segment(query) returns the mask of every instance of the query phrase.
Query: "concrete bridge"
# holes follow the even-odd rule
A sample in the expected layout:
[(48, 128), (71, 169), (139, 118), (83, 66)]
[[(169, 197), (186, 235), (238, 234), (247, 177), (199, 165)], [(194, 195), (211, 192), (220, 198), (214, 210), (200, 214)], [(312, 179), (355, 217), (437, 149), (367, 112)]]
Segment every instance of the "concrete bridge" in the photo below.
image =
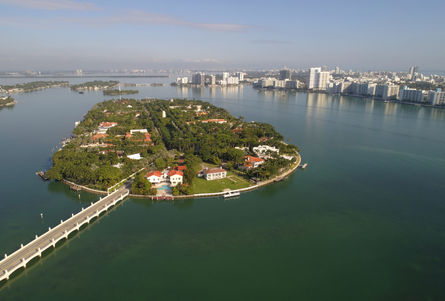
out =
[(88, 207), (75, 214), (65, 221), (61, 220), (60, 224), (52, 228), (50, 226), (47, 232), (40, 236), (36, 235), (34, 240), (25, 245), (21, 245), (20, 249), (9, 255), (5, 254), (3, 259), (0, 262), (0, 281), (9, 279), (10, 275), (20, 268), (26, 268), (27, 263), (37, 257), (42, 257), (42, 253), (49, 248), (55, 248), (56, 244), (63, 239), (67, 239), (70, 234), (76, 231), (79, 231), (82, 226), (89, 223), (94, 218), (98, 217), (103, 212), (105, 212), (129, 195), (129, 190), (123, 187), (92, 204)]

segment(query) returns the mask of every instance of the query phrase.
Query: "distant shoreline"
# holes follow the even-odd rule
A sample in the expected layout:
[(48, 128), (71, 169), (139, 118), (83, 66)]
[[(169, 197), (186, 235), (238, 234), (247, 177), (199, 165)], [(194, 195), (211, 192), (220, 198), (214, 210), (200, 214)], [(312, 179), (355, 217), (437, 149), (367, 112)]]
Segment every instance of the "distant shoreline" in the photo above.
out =
[(74, 78), (78, 79), (87, 78), (167, 78), (170, 76), (166, 75), (86, 75), (82, 76), (70, 75), (55, 75), (33, 76), (12, 76), (0, 75), (0, 78), (9, 78), (13, 79), (26, 78), (36, 79), (39, 78)]

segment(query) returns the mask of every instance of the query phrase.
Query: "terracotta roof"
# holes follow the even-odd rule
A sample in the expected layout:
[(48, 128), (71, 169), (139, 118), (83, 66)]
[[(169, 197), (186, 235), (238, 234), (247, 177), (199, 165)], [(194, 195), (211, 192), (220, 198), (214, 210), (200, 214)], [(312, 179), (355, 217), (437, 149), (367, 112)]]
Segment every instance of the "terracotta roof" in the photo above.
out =
[(98, 125), (101, 127), (112, 127), (117, 125), (119, 123), (115, 122), (102, 122)]
[(187, 169), (187, 167), (185, 166), (178, 166), (177, 165), (176, 170), (182, 171)]
[(169, 177), (176, 175), (183, 176), (183, 172), (182, 171), (172, 170), (171, 170), (168, 175), (169, 175)]
[(93, 140), (96, 140), (101, 138), (105, 138), (109, 135), (107, 134), (97, 134), (93, 135)]
[(154, 175), (154, 176), (158, 177), (162, 177), (162, 173), (159, 171), (154, 171), (147, 173), (146, 177), (148, 178)]
[(245, 160), (248, 162), (264, 162), (264, 160), (260, 158), (252, 156), (245, 156)]

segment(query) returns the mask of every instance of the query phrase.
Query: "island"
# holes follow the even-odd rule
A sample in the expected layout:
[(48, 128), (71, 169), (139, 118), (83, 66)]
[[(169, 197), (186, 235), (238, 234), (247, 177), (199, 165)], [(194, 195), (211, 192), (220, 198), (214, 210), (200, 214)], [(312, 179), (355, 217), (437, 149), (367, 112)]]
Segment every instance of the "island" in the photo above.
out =
[(68, 87), (70, 82), (66, 81), (36, 81), (32, 82), (24, 83), (12, 85), (1, 85), (0, 88), (0, 92), (5, 91), (3, 92), (10, 93), (19, 93), (37, 91), (49, 88), (62, 87)]
[(103, 95), (108, 96), (125, 95), (133, 94), (137, 94), (140, 92), (137, 90), (125, 90), (115, 89), (111, 89), (109, 90), (103, 90)]
[(295, 145), (284, 142), (281, 134), (276, 131), (272, 125), (260, 122), (246, 122), (242, 117), (236, 118), (223, 109), (202, 101), (182, 99), (163, 100), (159, 99), (124, 99), (105, 101), (97, 104), (86, 114), (81, 122), (77, 123), (72, 136), (52, 157), (53, 165), (46, 173), (47, 178), (98, 191), (103, 191), (121, 185), (132, 177), (131, 193), (135, 195), (176, 197), (209, 195), (228, 191), (249, 190), (281, 179), (295, 170), (300, 162), (299, 150)]
[(104, 81), (94, 80), (96, 81), (92, 81), (79, 84), (75, 84), (70, 86), (71, 90), (77, 91), (90, 90), (100, 90), (109, 89), (115, 87), (119, 84), (119, 81), (109, 80), (111, 81)]
[(4, 107), (10, 107), (15, 105), (16, 103), (16, 101), (10, 96), (1, 96), (0, 99), (0, 109), (2, 109)]

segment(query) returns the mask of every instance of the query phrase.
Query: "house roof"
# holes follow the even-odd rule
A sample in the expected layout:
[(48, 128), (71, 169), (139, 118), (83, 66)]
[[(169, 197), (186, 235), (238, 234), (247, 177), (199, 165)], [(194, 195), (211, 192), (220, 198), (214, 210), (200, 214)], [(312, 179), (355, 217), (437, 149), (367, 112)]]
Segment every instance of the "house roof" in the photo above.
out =
[(182, 171), (187, 169), (187, 167), (183, 165), (184, 166), (178, 166), (177, 165), (176, 170)]
[(101, 127), (112, 127), (117, 125), (119, 123), (115, 122), (102, 122), (98, 125)]
[(162, 177), (162, 173), (159, 171), (151, 171), (153, 172), (148, 172), (146, 176), (148, 178), (152, 176), (161, 177)]
[(264, 160), (260, 158), (252, 156), (245, 156), (245, 160), (248, 162), (264, 162)]
[(183, 172), (181, 171), (176, 170), (172, 170), (168, 173), (169, 177), (176, 175), (178, 175), (182, 177), (183, 176)]
[(212, 168), (214, 169), (210, 169), (204, 170), (205, 175), (206, 174), (210, 174), (215, 173), (226, 172), (226, 170), (221, 168)]
[(107, 134), (97, 134), (93, 135), (93, 140), (96, 140), (101, 138), (105, 138), (109, 135)]

